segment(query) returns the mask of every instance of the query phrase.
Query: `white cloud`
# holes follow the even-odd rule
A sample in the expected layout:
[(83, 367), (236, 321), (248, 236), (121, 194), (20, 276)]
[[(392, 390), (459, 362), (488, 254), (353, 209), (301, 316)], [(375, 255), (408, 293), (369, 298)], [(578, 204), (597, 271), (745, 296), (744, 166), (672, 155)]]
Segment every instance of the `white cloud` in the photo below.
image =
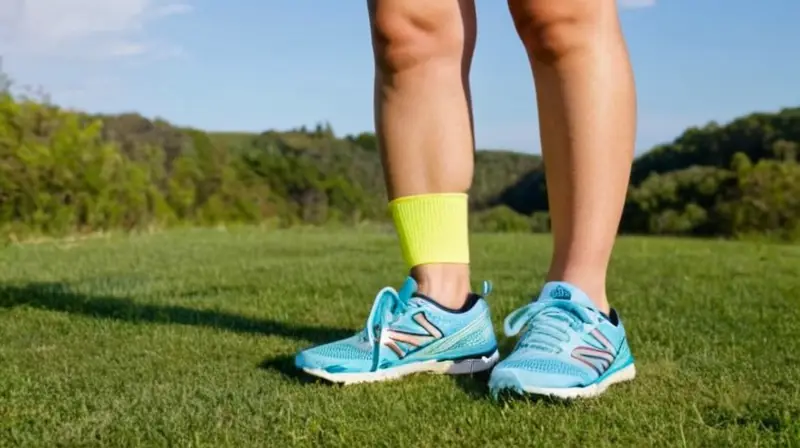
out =
[(192, 7), (185, 3), (174, 3), (168, 4), (162, 6), (156, 10), (156, 14), (160, 16), (167, 16), (184, 14), (188, 13), (192, 11)]
[(4, 6), (0, 10), (0, 49), (5, 54), (27, 57), (98, 58), (137, 56), (155, 50), (157, 45), (147, 37), (147, 27), (163, 17), (189, 13), (192, 9), (188, 4), (169, 0), (3, 0)]
[(656, 5), (656, 0), (619, 0), (619, 3), (622, 8), (631, 9), (636, 9), (652, 7)]
[(148, 49), (148, 47), (142, 43), (132, 42), (125, 42), (123, 41), (110, 45), (108, 49), (108, 54), (111, 56), (132, 56), (139, 55), (145, 53)]
[(173, 58), (184, 54), (179, 42), (164, 38), (157, 27), (158, 23), (192, 12), (192, 7), (184, 0), (0, 0), (0, 70), (6, 70), (19, 86), (37, 86), (49, 93), (58, 104), (91, 109), (105, 107), (117, 91), (123, 91), (127, 69), (167, 58)]

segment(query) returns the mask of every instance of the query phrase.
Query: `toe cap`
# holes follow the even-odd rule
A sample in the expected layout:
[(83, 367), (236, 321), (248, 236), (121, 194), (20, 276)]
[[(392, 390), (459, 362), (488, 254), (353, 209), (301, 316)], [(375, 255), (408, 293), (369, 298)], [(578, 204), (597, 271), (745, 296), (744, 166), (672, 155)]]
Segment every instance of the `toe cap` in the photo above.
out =
[(526, 389), (533, 388), (563, 388), (580, 387), (590, 383), (593, 379), (590, 374), (567, 362), (552, 358), (518, 358), (504, 361), (495, 368), (492, 374), (492, 378), (497, 383), (507, 383), (512, 388)]

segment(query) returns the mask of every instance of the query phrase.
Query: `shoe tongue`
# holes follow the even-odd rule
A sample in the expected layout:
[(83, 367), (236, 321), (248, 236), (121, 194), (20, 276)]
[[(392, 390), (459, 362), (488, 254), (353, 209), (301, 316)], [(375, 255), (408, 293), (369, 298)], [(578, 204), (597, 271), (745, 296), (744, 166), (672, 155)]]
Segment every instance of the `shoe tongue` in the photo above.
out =
[(565, 282), (549, 282), (544, 285), (538, 298), (537, 301), (554, 300), (566, 300), (574, 302), (591, 309), (596, 309), (596, 307), (589, 297), (581, 290), (572, 284)]

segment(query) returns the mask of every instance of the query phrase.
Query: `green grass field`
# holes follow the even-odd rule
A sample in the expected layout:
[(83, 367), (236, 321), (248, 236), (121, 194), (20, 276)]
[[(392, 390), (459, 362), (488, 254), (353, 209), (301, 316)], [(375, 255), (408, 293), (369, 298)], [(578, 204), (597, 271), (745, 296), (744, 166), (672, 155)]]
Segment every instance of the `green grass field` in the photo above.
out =
[[(626, 324), (640, 375), (634, 383), (616, 386), (597, 400), (570, 403), (522, 400), (493, 401), (487, 394), (485, 378), (416, 376), (398, 382), (342, 387), (315, 382), (294, 372), (292, 358), (297, 349), (351, 334), (363, 325), (375, 293), (386, 281), (398, 285), (403, 275), (399, 252), (390, 234), (322, 231), (264, 231), (250, 228), (230, 230), (184, 230), (148, 235), (9, 246), (0, 251), (0, 446), (457, 446), (800, 446), (800, 247), (741, 243), (637, 238), (620, 239), (608, 289)], [(523, 303), (540, 285), (550, 251), (546, 236), (478, 235), (473, 242), (475, 285), (486, 277), (496, 284), (490, 300), (499, 333), (504, 315)], [(505, 339), (500, 349), (505, 355), (513, 343)]]

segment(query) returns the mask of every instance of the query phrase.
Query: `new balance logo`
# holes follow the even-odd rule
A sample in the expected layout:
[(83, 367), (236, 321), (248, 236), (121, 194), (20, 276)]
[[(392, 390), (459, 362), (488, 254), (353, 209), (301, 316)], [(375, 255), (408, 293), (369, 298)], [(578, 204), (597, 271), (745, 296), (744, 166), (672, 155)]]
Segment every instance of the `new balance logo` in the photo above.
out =
[(403, 343), (414, 348), (418, 348), (427, 345), (432, 342), (443, 337), (442, 332), (428, 320), (423, 312), (414, 315), (413, 319), (425, 332), (425, 334), (418, 334), (389, 329), (385, 330), (382, 337), (382, 343), (393, 351), (402, 359), (407, 354), (398, 343)]
[(600, 375), (610, 367), (614, 360), (616, 355), (616, 351), (613, 345), (598, 329), (593, 329), (589, 334), (601, 348), (599, 348), (592, 343), (592, 341), (584, 340), (588, 345), (575, 347), (571, 354), (573, 358), (587, 365), (596, 371)]
[(550, 293), (550, 297), (553, 299), (558, 299), (567, 300), (571, 299), (571, 292), (564, 287), (559, 285), (554, 288)]

